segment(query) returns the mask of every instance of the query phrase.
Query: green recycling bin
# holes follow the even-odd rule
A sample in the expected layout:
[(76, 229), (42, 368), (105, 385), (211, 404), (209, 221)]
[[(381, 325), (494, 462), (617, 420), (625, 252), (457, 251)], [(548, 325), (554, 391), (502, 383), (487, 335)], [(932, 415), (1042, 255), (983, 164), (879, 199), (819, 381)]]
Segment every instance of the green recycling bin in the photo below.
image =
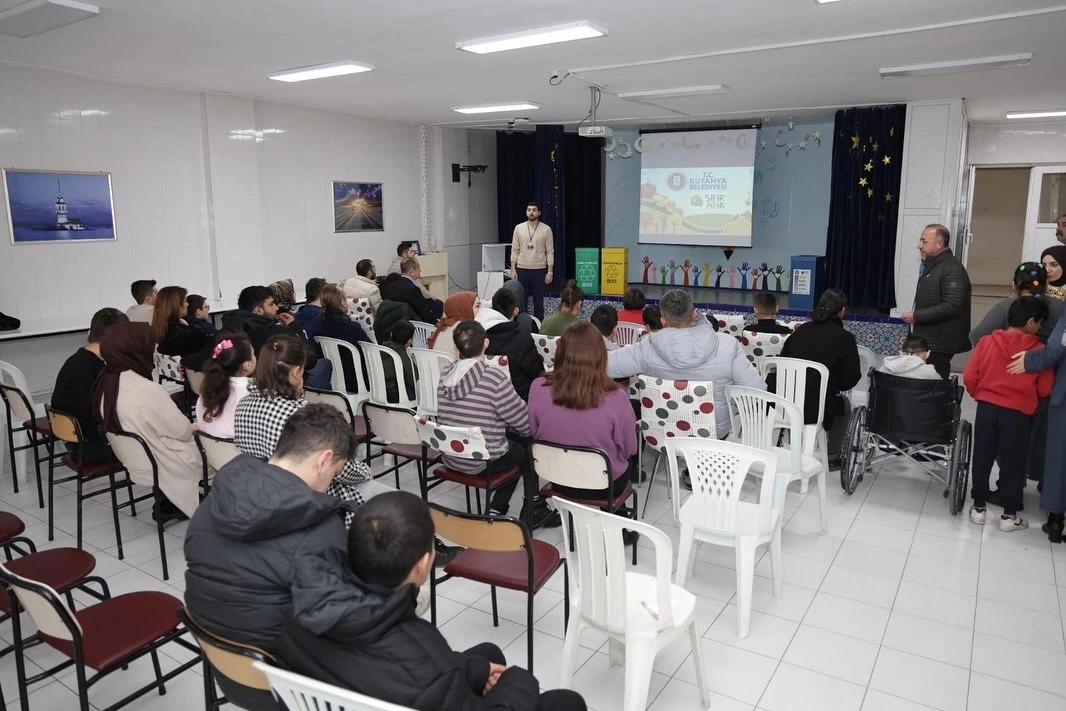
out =
[(598, 294), (600, 290), (600, 248), (575, 248), (575, 273), (577, 286), (587, 294)]

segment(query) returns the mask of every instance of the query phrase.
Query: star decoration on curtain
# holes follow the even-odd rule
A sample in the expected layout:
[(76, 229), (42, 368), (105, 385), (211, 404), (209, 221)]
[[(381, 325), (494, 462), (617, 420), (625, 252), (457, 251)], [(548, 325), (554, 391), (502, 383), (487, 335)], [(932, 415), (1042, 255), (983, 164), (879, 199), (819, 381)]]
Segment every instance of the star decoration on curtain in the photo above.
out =
[(891, 156), (887, 155), (885, 155), (882, 160), (882, 163), (886, 166), (890, 165), (891, 163)]
[(867, 172), (871, 172), (873, 169), (873, 162), (872, 160), (864, 164), (864, 170)]
[(867, 187), (868, 185), (868, 179), (865, 177), (861, 177), (858, 182), (861, 187)]
[(817, 131), (812, 134), (812, 138), (815, 142), (816, 141), (820, 146), (822, 138), (822, 133), (819, 131)]
[(872, 188), (868, 188), (867, 191), (867, 197), (870, 198), (871, 198), (874, 192)]
[(872, 151), (876, 153), (879, 149), (879, 145), (876, 141), (872, 145)]
[(852, 143), (852, 149), (856, 149), (860, 147), (861, 138), (856, 134), (851, 137)]
[(887, 202), (891, 202), (894, 196), (890, 193), (886, 193), (885, 196), (885, 201)]

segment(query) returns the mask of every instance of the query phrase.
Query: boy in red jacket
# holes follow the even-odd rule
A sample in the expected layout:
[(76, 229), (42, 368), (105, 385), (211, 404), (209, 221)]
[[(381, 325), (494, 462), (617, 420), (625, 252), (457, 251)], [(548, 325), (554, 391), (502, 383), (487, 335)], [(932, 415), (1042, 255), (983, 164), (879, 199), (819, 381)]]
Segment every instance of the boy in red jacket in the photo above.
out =
[(971, 522), (982, 526), (985, 522), (990, 475), (993, 462), (1000, 462), (1000, 497), (1004, 510), (998, 524), (1000, 531), (1008, 532), (1026, 529), (1029, 524), (1016, 513), (1021, 507), (1029, 436), (1030, 418), (1036, 410), (1039, 398), (1049, 397), (1053, 383), (1053, 372), (1049, 370), (1012, 376), (1007, 370), (1014, 354), (1043, 347), (1036, 335), (1049, 313), (1047, 304), (1038, 298), (1022, 297), (1012, 302), (1008, 314), (1008, 329), (993, 332), (980, 339), (963, 373), (964, 385), (977, 404), (974, 432), (972, 497), (973, 505), (969, 513)]

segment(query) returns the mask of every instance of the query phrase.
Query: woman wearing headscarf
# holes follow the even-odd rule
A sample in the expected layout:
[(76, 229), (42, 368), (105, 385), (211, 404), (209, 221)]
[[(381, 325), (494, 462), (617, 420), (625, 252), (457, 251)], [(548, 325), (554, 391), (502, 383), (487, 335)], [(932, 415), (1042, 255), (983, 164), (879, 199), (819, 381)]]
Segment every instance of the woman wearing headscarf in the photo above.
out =
[(452, 335), (455, 325), (464, 320), (472, 320), (475, 316), (475, 304), (478, 295), (474, 292), (457, 292), (449, 297), (444, 303), (443, 316), (438, 322), (435, 331), (428, 337), (428, 344), (431, 349), (446, 352), (459, 359), (458, 352), (453, 341)]
[(1066, 296), (1066, 245), (1057, 244), (1044, 250), (1041, 255), (1040, 260), (1047, 272), (1047, 296), (1061, 300)]
[[(93, 408), (106, 432), (125, 431), (139, 435), (147, 442), (158, 465), (159, 487), (166, 498), (157, 501), (152, 516), (163, 521), (191, 516), (199, 504), (199, 482), (201, 478), (201, 457), (193, 439), (193, 428), (162, 386), (151, 379), (157, 337), (148, 323), (119, 323), (107, 330), (101, 340), (100, 347), (105, 366), (96, 380), (93, 392)], [(131, 479), (137, 484), (152, 486), (152, 472), (129, 469)]]

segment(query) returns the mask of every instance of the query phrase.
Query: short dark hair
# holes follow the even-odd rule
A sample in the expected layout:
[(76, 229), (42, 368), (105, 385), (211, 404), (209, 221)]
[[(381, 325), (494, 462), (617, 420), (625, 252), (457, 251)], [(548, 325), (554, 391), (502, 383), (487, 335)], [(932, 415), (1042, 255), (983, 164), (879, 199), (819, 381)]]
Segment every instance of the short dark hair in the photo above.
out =
[(528, 202), (526, 207), (534, 207), (538, 209), (539, 210), (541, 209), (537, 202), (535, 201), (531, 201), (529, 202)]
[(413, 324), (409, 321), (404, 319), (395, 323), (391, 331), (390, 338), (394, 343), (405, 344), (413, 338), (415, 330)]
[(138, 280), (131, 283), (131, 295), (137, 304), (143, 304), (145, 299), (151, 296), (156, 284), (156, 280)]
[(672, 289), (663, 294), (659, 302), (660, 311), (667, 324), (673, 327), (689, 327), (693, 309), (692, 297), (687, 291), (680, 289)]
[(513, 319), (515, 315), (515, 310), (518, 306), (516, 297), (512, 290), (505, 288), (500, 288), (494, 294), (491, 302), (492, 308), (509, 319)]
[(645, 297), (644, 293), (641, 289), (634, 287), (630, 287), (625, 293), (623, 297), (623, 308), (627, 310), (638, 310), (645, 308)]
[(658, 306), (651, 305), (644, 308), (642, 315), (643, 323), (652, 331), (657, 331), (662, 328), (661, 317), (661, 313)]
[(305, 293), (306, 301), (309, 302), (316, 300), (320, 295), (323, 288), (327, 283), (326, 278), (315, 277), (308, 280), (305, 286)]
[(1030, 296), (1016, 298), (1009, 307), (1007, 320), (1009, 327), (1024, 327), (1031, 318), (1038, 323), (1046, 322), (1050, 314), (1048, 304), (1042, 299)]
[(331, 450), (334, 454), (334, 460), (341, 459), (348, 460), (356, 457), (356, 444), (352, 427), (335, 407), (324, 403), (310, 403), (295, 412), (286, 421), (271, 459), (292, 458), (302, 461), (325, 450)]
[(289, 380), (289, 374), (294, 367), (304, 367), (307, 353), (307, 349), (302, 340), (294, 335), (280, 334), (270, 338), (258, 352), (254, 379), (257, 389), (265, 398), (284, 397), (293, 398), (299, 396)]
[(238, 308), (248, 311), (252, 311), (256, 307), (262, 306), (265, 301), (269, 298), (273, 298), (273, 294), (268, 286), (256, 285), (244, 288), (240, 293), (238, 299)]
[(773, 314), (777, 307), (777, 300), (774, 294), (768, 291), (760, 291), (754, 296), (753, 305), (756, 311), (762, 314)]
[(401, 274), (407, 274), (419, 266), (419, 261), (415, 258), (404, 258), (400, 264), (400, 268)]
[(128, 322), (129, 320), (125, 313), (117, 309), (110, 307), (106, 307), (97, 311), (92, 317), (89, 330), (88, 343), (98, 343), (106, 330), (112, 326), (118, 323)]
[(369, 259), (361, 259), (356, 266), (356, 271), (357, 275), (366, 277), (369, 274), (373, 267), (373, 261)]
[(196, 294), (188, 294), (186, 298), (189, 313), (193, 314), (204, 306), (206, 301), (206, 297)]
[(462, 359), (477, 357), (482, 354), (485, 348), (484, 341), (486, 336), (484, 326), (475, 320), (465, 320), (458, 323), (453, 330), (453, 341), (459, 354)]
[(618, 323), (618, 313), (615, 307), (608, 304), (602, 304), (593, 310), (590, 321), (604, 337), (610, 337)]
[(930, 350), (928, 343), (925, 338), (914, 334), (909, 334), (903, 341), (900, 349), (901, 353), (909, 355), (914, 355), (925, 352)]
[(950, 231), (943, 224), (933, 223), (928, 225), (923, 229), (927, 230), (932, 229), (944, 246), (948, 246), (950, 242)]
[(435, 527), (427, 504), (417, 495), (404, 491), (389, 491), (367, 500), (355, 513), (348, 534), (348, 555), (352, 571), (364, 583), (382, 586), (391, 590), (396, 588), (408, 577), (418, 560), (433, 550)]
[(397, 245), (396, 252), (397, 256), (403, 256), (404, 253), (413, 247), (413, 242), (409, 241), (402, 241)]

